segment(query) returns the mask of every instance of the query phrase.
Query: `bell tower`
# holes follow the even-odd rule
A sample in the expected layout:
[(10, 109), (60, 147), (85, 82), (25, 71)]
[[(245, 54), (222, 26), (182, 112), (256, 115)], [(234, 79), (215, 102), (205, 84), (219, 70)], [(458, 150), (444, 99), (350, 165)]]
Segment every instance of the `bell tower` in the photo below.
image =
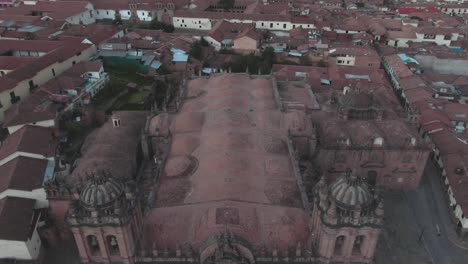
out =
[(135, 250), (142, 224), (142, 212), (136, 196), (135, 198), (136, 188), (132, 182), (124, 182), (119, 179), (113, 177), (107, 173), (102, 172), (98, 175), (88, 176), (85, 182), (78, 185), (73, 192), (73, 197), (66, 217), (66, 221), (72, 231), (75, 242), (77, 246), (82, 263), (120, 263), (133, 264), (134, 260)]
[(315, 250), (318, 254), (320, 261), (324, 263), (337, 262), (350, 263), (348, 262), (369, 263), (373, 263), (375, 250), (382, 225), (383, 217), (383, 202), (371, 191), (366, 182), (352, 173), (349, 169), (346, 173), (329, 186), (326, 183), (323, 177), (316, 186), (314, 200), (314, 207), (312, 215), (312, 239)]

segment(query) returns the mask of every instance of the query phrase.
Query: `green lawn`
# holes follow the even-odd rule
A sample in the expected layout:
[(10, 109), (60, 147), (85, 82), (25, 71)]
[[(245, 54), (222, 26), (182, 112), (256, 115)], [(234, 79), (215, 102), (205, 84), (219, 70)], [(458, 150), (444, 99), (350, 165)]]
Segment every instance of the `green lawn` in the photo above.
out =
[(127, 94), (126, 102), (130, 104), (136, 104), (144, 102), (144, 101), (151, 92), (147, 90), (144, 90), (140, 91), (133, 91)]

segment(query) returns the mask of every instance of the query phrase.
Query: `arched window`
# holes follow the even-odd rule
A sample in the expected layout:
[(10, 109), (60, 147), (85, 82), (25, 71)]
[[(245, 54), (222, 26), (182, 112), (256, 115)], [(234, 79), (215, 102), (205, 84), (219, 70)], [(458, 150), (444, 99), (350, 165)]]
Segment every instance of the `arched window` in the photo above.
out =
[(377, 172), (373, 170), (369, 170), (371, 171), (368, 171), (367, 176), (367, 181), (369, 185), (374, 186), (376, 185)]
[(107, 239), (107, 248), (109, 248), (109, 253), (112, 255), (118, 255), (120, 254), (119, 247), (119, 243), (117, 242), (117, 238), (114, 236), (107, 236), (106, 241)]
[(96, 255), (100, 254), (100, 250), (99, 243), (96, 237), (97, 236), (92, 235), (88, 235), (90, 236), (87, 236), (87, 242), (91, 255)]
[(109, 236), (107, 236), (107, 244), (109, 251), (111, 255), (120, 255), (118, 242), (115, 236), (111, 235)]
[(360, 235), (356, 237), (354, 241), (352, 253), (354, 255), (361, 255), (362, 253), (362, 246), (364, 242), (365, 237), (362, 235)]
[(345, 236), (341, 235), (336, 238), (334, 250), (334, 255), (342, 255), (343, 253), (344, 244), (346, 239)]

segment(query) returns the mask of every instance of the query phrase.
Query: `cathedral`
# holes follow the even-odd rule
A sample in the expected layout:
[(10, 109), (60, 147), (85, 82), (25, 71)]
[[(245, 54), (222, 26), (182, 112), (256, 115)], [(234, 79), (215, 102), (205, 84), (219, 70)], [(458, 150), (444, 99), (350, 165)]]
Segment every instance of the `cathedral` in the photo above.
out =
[[(250, 263), (374, 263), (374, 255), (384, 215), (384, 204), (377, 188), (371, 185), (360, 167), (350, 166), (339, 171), (322, 170), (318, 181), (310, 188), (306, 188), (308, 174), (303, 167), (303, 161), (317, 156), (321, 144), (316, 125), (310, 120), (308, 107), (286, 102), (287, 91), (280, 89), (274, 77), (243, 74), (224, 74), (193, 79), (183, 83), (173, 103), (163, 111), (139, 112), (115, 112), (103, 126), (92, 132), (81, 149), (81, 154), (71, 175), (59, 182), (47, 184), (51, 210), (62, 239), (73, 239), (83, 263)], [(349, 106), (353, 101), (344, 97), (334, 100), (340, 103), (340, 115), (367, 115), (373, 119), (382, 119), (382, 111), (374, 101), (366, 112), (358, 113)]]

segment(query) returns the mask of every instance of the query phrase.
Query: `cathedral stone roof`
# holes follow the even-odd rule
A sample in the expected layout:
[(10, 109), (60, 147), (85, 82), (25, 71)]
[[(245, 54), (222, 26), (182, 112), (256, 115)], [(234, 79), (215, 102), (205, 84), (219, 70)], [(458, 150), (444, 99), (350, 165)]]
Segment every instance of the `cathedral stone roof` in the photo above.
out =
[(106, 175), (93, 176), (89, 179), (80, 195), (80, 200), (83, 205), (88, 208), (100, 208), (108, 206), (113, 204), (123, 193), (123, 186), (121, 182), (117, 180), (113, 177)]
[(330, 190), (331, 195), (339, 207), (343, 207), (347, 209), (355, 208), (364, 207), (368, 206), (373, 200), (373, 196), (366, 183), (360, 178), (348, 172), (345, 176), (340, 177), (331, 185)]
[[(169, 127), (171, 138), (169, 151), (155, 196), (154, 206), (145, 218), (145, 241), (148, 246), (174, 248), (188, 241), (196, 252), (208, 238), (228, 228), (236, 235), (246, 240), (255, 248), (265, 247), (282, 249), (298, 243), (305, 244), (309, 233), (308, 223), (309, 218), (303, 208), (288, 149), (288, 131), (304, 131), (307, 123), (305, 117), (299, 114), (281, 112), (276, 105), (272, 79), (264, 78), (253, 78), (246, 74), (225, 74), (191, 80), (187, 84), (188, 96), (181, 105), (180, 111), (167, 118), (163, 116), (152, 120), (152, 128), (161, 132)], [(150, 130), (148, 134), (158, 134)]]

